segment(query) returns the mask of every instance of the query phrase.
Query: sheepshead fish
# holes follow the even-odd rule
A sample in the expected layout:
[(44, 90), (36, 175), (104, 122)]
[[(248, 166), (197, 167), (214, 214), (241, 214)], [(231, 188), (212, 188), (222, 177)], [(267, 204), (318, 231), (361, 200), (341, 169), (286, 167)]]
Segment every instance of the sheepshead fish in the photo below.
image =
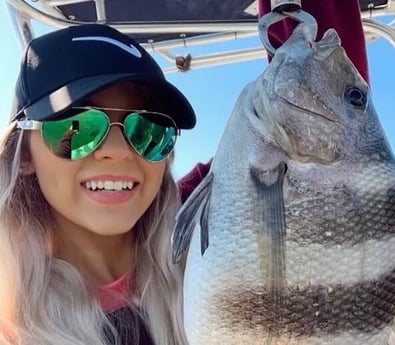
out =
[(273, 60), (261, 75), (244, 89), (239, 97), (223, 134), (209, 173), (179, 211), (173, 235), (173, 261), (185, 260), (184, 297), (185, 328), (190, 345), (266, 345), (386, 345), (391, 343), (395, 311), (395, 161), (372, 103), (369, 88), (346, 55), (335, 30), (328, 30), (320, 41), (312, 42), (307, 26), (300, 24), (285, 44), (278, 49)]

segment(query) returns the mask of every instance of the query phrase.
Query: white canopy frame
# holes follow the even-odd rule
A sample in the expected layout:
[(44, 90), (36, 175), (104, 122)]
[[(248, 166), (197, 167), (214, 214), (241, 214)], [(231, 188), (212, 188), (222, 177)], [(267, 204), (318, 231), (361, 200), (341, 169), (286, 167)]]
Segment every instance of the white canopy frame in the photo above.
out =
[[(180, 38), (155, 42), (151, 40), (141, 44), (149, 51), (154, 51), (171, 62), (171, 66), (163, 69), (167, 73), (184, 70), (200, 68), (215, 65), (249, 60), (263, 57), (266, 53), (263, 46), (253, 47), (229, 51), (222, 51), (201, 56), (195, 56), (187, 57), (187, 66), (180, 63), (180, 56), (174, 55), (170, 50), (174, 48), (201, 45), (229, 40), (258, 36), (257, 27), (257, 22), (234, 22), (230, 21), (225, 23), (206, 22), (190, 23), (141, 23), (125, 22), (119, 23), (107, 21), (105, 11), (104, 0), (94, 0), (97, 22), (110, 25), (127, 34), (152, 33), (176, 33)], [(89, 0), (6, 0), (8, 12), (18, 40), (22, 46), (26, 45), (35, 35), (33, 31), (31, 21), (35, 20), (54, 28), (60, 28), (84, 23), (71, 18), (67, 18), (59, 11), (58, 6), (84, 2)], [(381, 0), (379, 7), (373, 0), (367, 9), (361, 13), (366, 40), (371, 40), (382, 36), (395, 47), (395, 19), (386, 24), (376, 19), (381, 16), (395, 16), (395, 0), (389, 0), (383, 5)], [(255, 0), (246, 10), (256, 14)], [(185, 37), (188, 33), (201, 34), (196, 36)], [(181, 57), (181, 62), (185, 61), (185, 57)], [(210, 35), (206, 32), (216, 32)]]

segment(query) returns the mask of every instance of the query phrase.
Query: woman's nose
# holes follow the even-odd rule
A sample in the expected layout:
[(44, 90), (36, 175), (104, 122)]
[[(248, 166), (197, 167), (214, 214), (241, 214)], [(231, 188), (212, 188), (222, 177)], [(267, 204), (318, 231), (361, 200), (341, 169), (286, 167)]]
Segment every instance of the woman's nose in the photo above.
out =
[(123, 134), (123, 127), (121, 124), (113, 123), (106, 137), (99, 147), (95, 150), (93, 154), (96, 159), (110, 159), (122, 161), (125, 160), (132, 159), (136, 153), (130, 145), (125, 138)]

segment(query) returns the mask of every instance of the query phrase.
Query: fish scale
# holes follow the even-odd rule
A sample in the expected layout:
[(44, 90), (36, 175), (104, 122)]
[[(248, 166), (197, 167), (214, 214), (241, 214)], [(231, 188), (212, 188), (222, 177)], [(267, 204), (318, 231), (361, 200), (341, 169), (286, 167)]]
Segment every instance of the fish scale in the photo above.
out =
[[(173, 235), (173, 261), (185, 260), (184, 295), (184, 325), (190, 345), (244, 344), (253, 345), (393, 345), (395, 306), (395, 162), (370, 98), (368, 87), (346, 55), (334, 30), (329, 30), (319, 42), (310, 42), (306, 27), (300, 24), (286, 43), (278, 49), (272, 61), (262, 75), (245, 87), (238, 99), (222, 136), (209, 173), (184, 204), (178, 215)], [(352, 101), (352, 94), (366, 100), (366, 106)]]

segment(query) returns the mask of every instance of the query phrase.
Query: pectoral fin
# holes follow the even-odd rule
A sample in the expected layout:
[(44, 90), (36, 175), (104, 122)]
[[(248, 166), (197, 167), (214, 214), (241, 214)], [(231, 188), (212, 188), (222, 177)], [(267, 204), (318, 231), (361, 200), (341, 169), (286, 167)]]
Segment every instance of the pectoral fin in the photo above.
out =
[(173, 231), (172, 242), (172, 257), (173, 263), (177, 263), (190, 244), (194, 229), (198, 221), (200, 222), (201, 232), (201, 251), (203, 255), (208, 246), (209, 239), (208, 228), (208, 217), (212, 183), (213, 179), (213, 175), (210, 171), (196, 188), (186, 201), (178, 213), (176, 219), (176, 224)]
[[(251, 174), (257, 189), (258, 201), (257, 201), (259, 209), (262, 210), (262, 233), (258, 235), (261, 236), (264, 248), (261, 249), (265, 254), (266, 261), (262, 264), (266, 269), (265, 284), (268, 290), (269, 297), (267, 305), (268, 313), (272, 325), (277, 325), (281, 324), (283, 305), (283, 298), (286, 285), (285, 249), (286, 232), (283, 187), (284, 179), (287, 168), (286, 164), (282, 162), (274, 169), (266, 170), (262, 170), (255, 168), (251, 168)], [(278, 329), (272, 329), (269, 333), (276, 337)]]

